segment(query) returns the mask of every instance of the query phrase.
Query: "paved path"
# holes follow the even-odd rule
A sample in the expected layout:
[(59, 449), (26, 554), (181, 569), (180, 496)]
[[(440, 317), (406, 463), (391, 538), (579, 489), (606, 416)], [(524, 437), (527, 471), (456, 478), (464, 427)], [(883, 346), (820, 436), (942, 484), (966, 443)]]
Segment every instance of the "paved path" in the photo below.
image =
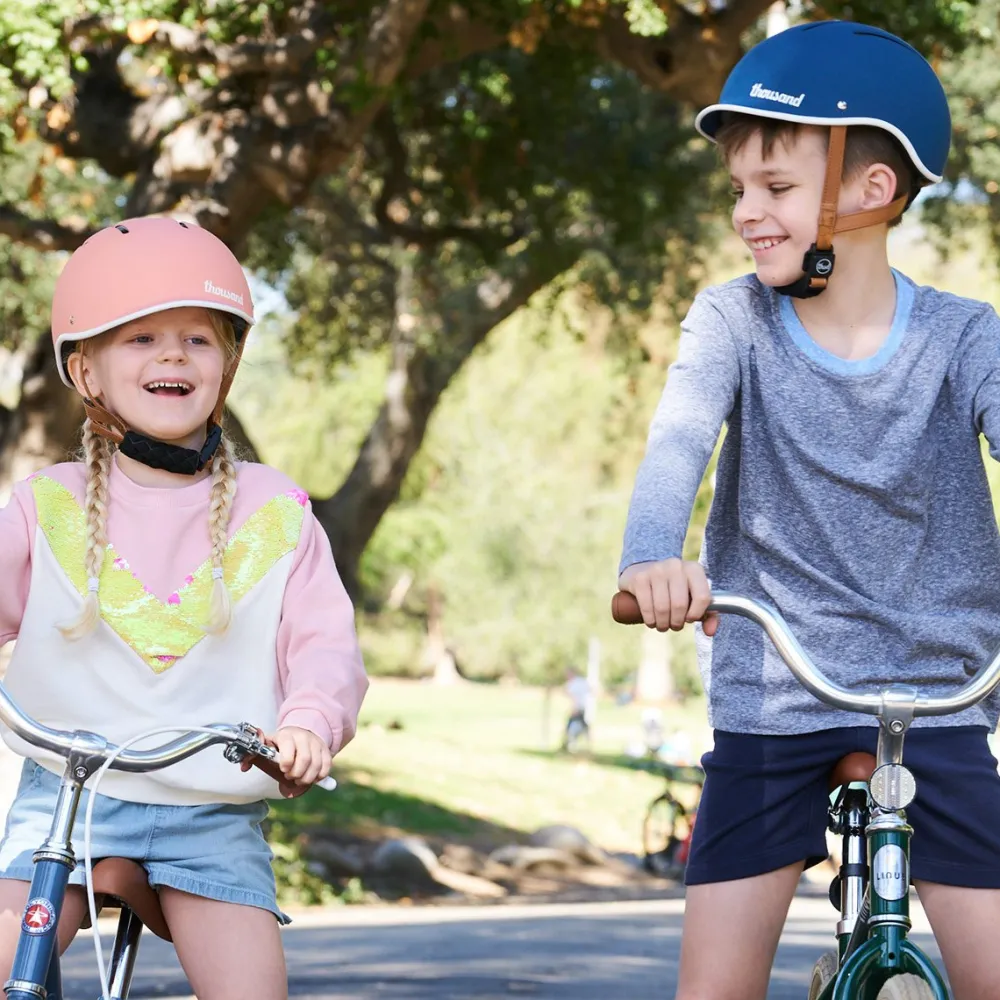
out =
[[(301, 916), (286, 932), (291, 996), (300, 1000), (505, 1000), (518, 996), (562, 1000), (670, 1000), (676, 980), (683, 899), (633, 903), (398, 910), (347, 909)], [(831, 943), (834, 912), (826, 900), (815, 897), (796, 899), (781, 943), (768, 1000), (804, 1000), (813, 959)], [(177, 961), (164, 943), (152, 938), (143, 942), (133, 997), (186, 998), (191, 996)], [(92, 940), (89, 935), (76, 941), (66, 957), (65, 976), (69, 998), (98, 996)], [(915, 915), (916, 940), (938, 958), (921, 912)]]

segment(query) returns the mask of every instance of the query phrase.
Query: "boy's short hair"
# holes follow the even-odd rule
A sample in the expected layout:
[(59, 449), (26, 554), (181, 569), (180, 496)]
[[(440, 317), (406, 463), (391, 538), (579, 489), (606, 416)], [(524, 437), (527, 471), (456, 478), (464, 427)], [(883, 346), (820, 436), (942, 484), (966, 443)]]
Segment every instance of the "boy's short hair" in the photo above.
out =
[[(896, 186), (893, 198), (907, 194), (909, 204), (919, 191), (925, 180), (913, 166), (902, 146), (890, 133), (878, 127), (853, 125), (847, 128), (842, 180), (847, 180), (873, 163), (882, 163), (889, 167), (896, 176)], [(727, 111), (714, 137), (724, 160), (728, 162), (754, 135), (759, 134), (764, 158), (769, 158), (777, 142), (795, 141), (803, 128), (810, 127), (803, 123)], [(902, 221), (902, 216), (898, 216), (888, 224), (891, 229)], [(824, 128), (827, 138), (830, 132)]]

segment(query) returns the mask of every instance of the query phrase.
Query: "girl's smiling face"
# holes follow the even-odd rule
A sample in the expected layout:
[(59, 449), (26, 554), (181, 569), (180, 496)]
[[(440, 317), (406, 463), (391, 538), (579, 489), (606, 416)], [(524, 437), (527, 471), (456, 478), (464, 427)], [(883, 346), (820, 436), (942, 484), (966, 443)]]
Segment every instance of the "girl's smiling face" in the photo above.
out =
[(228, 357), (227, 346), (206, 309), (195, 307), (180, 307), (158, 312), (127, 323), (87, 343), (67, 360), (69, 371), (77, 388), (100, 401), (134, 430), (157, 440), (189, 448), (198, 448), (204, 443), (208, 422), (217, 404)]

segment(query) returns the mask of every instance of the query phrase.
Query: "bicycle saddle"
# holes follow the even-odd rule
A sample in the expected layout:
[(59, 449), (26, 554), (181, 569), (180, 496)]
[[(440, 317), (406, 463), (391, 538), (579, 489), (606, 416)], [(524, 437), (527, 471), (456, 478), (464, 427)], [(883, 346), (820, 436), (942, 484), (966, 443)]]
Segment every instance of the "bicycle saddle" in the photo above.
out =
[[(166, 941), (172, 940), (160, 903), (158, 893), (149, 883), (146, 870), (138, 862), (118, 857), (109, 857), (94, 862), (93, 869), (93, 886), (99, 909), (104, 907), (119, 908), (124, 904), (129, 907), (149, 930)], [(87, 912), (81, 927), (86, 928), (92, 926)]]
[(868, 782), (876, 767), (877, 762), (874, 755), (864, 752), (853, 752), (846, 755), (836, 763), (830, 774), (829, 781), (829, 787), (831, 791), (841, 786), (856, 782)]

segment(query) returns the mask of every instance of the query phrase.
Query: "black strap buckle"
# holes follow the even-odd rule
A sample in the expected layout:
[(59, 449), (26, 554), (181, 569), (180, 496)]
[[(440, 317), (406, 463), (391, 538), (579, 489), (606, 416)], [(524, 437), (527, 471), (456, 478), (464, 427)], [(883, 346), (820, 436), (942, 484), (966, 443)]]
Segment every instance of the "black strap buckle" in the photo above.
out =
[(808, 278), (819, 278), (827, 281), (832, 274), (835, 264), (835, 254), (833, 249), (819, 250), (815, 242), (803, 257), (803, 270)]
[[(803, 257), (803, 275), (789, 284), (775, 287), (775, 291), (780, 294), (802, 299), (815, 297), (823, 291), (835, 265), (835, 255), (833, 249), (819, 250), (815, 242)], [(814, 285), (814, 279), (822, 279)]]

